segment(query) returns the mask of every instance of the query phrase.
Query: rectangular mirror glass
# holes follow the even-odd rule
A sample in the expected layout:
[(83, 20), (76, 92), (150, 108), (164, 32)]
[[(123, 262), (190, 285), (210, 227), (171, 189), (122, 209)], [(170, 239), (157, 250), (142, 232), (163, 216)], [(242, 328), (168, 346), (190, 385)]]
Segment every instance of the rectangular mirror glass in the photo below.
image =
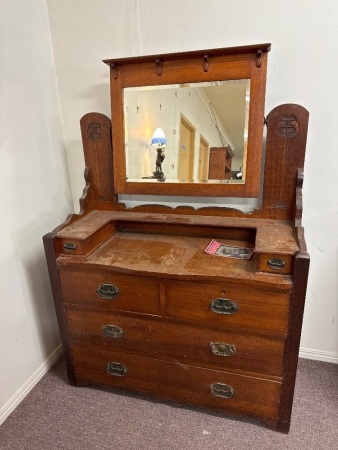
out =
[(250, 95), (250, 79), (221, 81), (124, 88), (125, 161), (127, 182), (152, 182), (156, 181), (178, 183), (245, 183), (245, 171)]

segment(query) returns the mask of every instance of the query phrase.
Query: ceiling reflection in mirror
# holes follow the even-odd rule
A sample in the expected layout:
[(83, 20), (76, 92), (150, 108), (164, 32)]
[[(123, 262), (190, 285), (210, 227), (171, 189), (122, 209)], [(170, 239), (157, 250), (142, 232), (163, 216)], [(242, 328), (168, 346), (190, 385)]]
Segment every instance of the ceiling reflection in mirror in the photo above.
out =
[(245, 183), (245, 173), (250, 95), (250, 79), (169, 85), (123, 88), (126, 176), (128, 182), (155, 182), (153, 181), (176, 183), (234, 183), (238, 184)]

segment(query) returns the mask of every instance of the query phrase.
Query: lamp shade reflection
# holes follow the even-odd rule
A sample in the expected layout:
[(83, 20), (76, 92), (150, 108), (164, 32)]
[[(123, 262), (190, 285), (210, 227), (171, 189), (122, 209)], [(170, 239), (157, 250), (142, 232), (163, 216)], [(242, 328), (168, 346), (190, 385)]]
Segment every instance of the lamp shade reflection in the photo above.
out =
[(151, 141), (151, 145), (157, 148), (158, 147), (165, 147), (167, 142), (164, 131), (160, 127), (156, 128), (153, 134)]

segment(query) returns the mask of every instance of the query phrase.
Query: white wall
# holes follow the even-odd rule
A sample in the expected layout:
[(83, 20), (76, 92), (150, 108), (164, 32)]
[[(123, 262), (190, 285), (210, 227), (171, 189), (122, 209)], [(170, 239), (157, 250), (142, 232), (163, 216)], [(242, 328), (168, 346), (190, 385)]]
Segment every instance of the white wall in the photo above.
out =
[(311, 111), (305, 171), (304, 202), (304, 222), (309, 251), (312, 259), (302, 339), (302, 355), (338, 361), (338, 274), (337, 232), (338, 227), (337, 178), (338, 156), (335, 134), (338, 121), (337, 112), (338, 46), (338, 3), (334, 0), (320, 2), (316, 0), (298, 1), (244, 0), (237, 2), (226, 0), (143, 0), (98, 0), (93, 8), (92, 0), (47, 0), (65, 130), (67, 150), (75, 208), (83, 188), (83, 156), (78, 122), (83, 114), (95, 110), (110, 115), (108, 67), (101, 63), (102, 59), (109, 58), (271, 42), (272, 50), (269, 55), (266, 106), (266, 113), (281, 103), (299, 103)]
[[(208, 102), (202, 88), (195, 88), (185, 87), (180, 89), (151, 89), (141, 90), (132, 88), (124, 97), (125, 131), (127, 176), (130, 181), (139, 181), (142, 177), (151, 175), (155, 168), (156, 152), (150, 145), (153, 132), (158, 126), (162, 127), (166, 137), (165, 161), (163, 167), (167, 180), (174, 181), (178, 179), (178, 151), (180, 135), (181, 113), (195, 127), (195, 135), (194, 150), (199, 151), (201, 134), (208, 141), (209, 147), (216, 147), (224, 145), (214, 122)], [(193, 163), (193, 181), (198, 182), (199, 156), (195, 153)], [(220, 132), (222, 132), (227, 144), (233, 145), (223, 127), (221, 121), (214, 112)], [(129, 134), (127, 130), (134, 130)]]
[(1, 96), (0, 147), (1, 153), (0, 176), (1, 183), (0, 204), (1, 239), (0, 270), (1, 299), (0, 304), (0, 424), (47, 367), (60, 342), (41, 237), (62, 222), (72, 208), (63, 134), (46, 4), (44, 0), (0, 0), (0, 70)]

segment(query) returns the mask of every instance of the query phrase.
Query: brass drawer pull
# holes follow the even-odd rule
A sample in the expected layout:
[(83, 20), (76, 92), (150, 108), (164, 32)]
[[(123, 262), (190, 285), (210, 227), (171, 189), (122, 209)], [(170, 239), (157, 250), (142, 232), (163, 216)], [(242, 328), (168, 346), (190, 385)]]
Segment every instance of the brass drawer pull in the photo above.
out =
[(210, 304), (210, 308), (213, 312), (221, 314), (232, 314), (236, 313), (238, 309), (238, 305), (233, 301), (226, 298), (219, 298), (212, 300)]
[(126, 366), (120, 363), (115, 362), (111, 362), (107, 364), (107, 372), (115, 376), (123, 376), (127, 374), (128, 370)]
[(286, 267), (286, 263), (283, 259), (277, 258), (273, 258), (268, 260), (268, 266), (272, 269), (277, 270), (281, 270)]
[(66, 242), (63, 247), (65, 251), (67, 251), (71, 252), (75, 250), (76, 250), (76, 245), (74, 243), (70, 242)]
[(235, 396), (235, 392), (233, 388), (230, 386), (224, 383), (214, 383), (210, 385), (210, 390), (211, 394), (218, 397), (227, 398), (231, 398)]
[(230, 356), (236, 353), (236, 349), (235, 345), (230, 345), (222, 342), (216, 343), (210, 342), (209, 345), (212, 352), (213, 353), (218, 356)]
[(119, 327), (115, 325), (106, 325), (102, 327), (102, 333), (106, 336), (112, 338), (120, 338), (122, 337), (124, 333), (122, 329)]
[(120, 290), (117, 287), (117, 286), (110, 284), (102, 284), (97, 288), (96, 292), (99, 297), (106, 299), (113, 299), (117, 298), (120, 294)]

